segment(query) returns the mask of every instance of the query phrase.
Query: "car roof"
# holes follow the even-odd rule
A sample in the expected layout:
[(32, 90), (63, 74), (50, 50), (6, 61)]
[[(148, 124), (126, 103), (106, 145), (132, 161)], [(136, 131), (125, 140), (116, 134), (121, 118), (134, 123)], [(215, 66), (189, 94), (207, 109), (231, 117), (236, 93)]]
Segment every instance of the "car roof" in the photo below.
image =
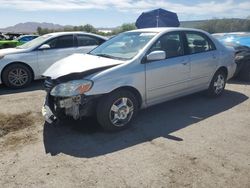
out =
[(19, 37), (26, 37), (33, 36), (31, 37), (36, 36), (40, 36), (38, 35), (22, 35)]
[(71, 34), (76, 34), (74, 35), (78, 34), (82, 34), (94, 36), (104, 39), (108, 40), (107, 39), (107, 38), (100, 35), (95, 34), (91, 33), (84, 32), (78, 31), (72, 31), (68, 32), (57, 32), (45, 34), (44, 36), (49, 36), (54, 37), (66, 35)]
[(129, 31), (130, 32), (137, 32), (135, 31), (139, 32), (137, 31), (142, 32), (155, 32), (159, 33), (163, 32), (176, 31), (195, 31), (204, 32), (203, 30), (191, 28), (175, 27), (159, 27), (157, 28), (148, 28), (140, 29)]

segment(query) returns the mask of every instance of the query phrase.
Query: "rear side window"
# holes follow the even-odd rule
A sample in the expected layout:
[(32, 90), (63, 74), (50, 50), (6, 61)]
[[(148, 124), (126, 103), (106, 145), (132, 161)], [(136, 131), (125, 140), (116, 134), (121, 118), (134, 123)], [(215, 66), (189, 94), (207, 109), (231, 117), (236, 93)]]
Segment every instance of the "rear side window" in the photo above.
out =
[(81, 35), (77, 35), (77, 42), (78, 46), (93, 46), (102, 44), (104, 41), (104, 40), (93, 36)]
[(64, 36), (61, 36), (48, 41), (48, 42), (45, 43), (48, 44), (50, 47), (50, 49), (63, 48), (69, 48), (74, 46), (73, 37), (73, 35), (68, 35)]
[(187, 32), (186, 35), (188, 44), (188, 48), (189, 54), (193, 54), (205, 52), (209, 51), (214, 50), (216, 49), (214, 44), (213, 43), (208, 37), (201, 33), (195, 32)]

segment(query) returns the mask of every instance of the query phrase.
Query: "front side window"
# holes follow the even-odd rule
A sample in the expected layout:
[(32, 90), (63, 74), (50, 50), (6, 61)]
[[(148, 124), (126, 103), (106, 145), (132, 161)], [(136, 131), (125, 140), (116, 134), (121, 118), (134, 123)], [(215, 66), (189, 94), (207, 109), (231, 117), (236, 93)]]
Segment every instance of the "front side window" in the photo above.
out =
[(210, 40), (205, 36), (202, 34), (198, 33), (194, 33), (190, 32), (191, 33), (186, 33), (186, 34), (188, 45), (189, 54), (192, 54), (205, 52), (210, 51), (215, 49), (215, 47), (211, 40)]
[(73, 35), (65, 35), (67, 36), (62, 36), (52, 39), (45, 43), (46, 45), (47, 43), (50, 47), (50, 49), (65, 48), (69, 48), (74, 46), (73, 37)]
[(165, 51), (166, 55), (167, 58), (171, 58), (180, 56), (184, 55), (184, 51), (183, 44), (181, 39), (181, 35), (178, 33), (169, 33), (160, 37), (155, 44), (151, 47), (150, 52), (159, 50), (161, 51)]
[(96, 48), (88, 54), (110, 58), (123, 60), (127, 60), (131, 59), (136, 56), (139, 52), (139, 51), (143, 49), (146, 45), (157, 33), (149, 32), (128, 32), (117, 35)]

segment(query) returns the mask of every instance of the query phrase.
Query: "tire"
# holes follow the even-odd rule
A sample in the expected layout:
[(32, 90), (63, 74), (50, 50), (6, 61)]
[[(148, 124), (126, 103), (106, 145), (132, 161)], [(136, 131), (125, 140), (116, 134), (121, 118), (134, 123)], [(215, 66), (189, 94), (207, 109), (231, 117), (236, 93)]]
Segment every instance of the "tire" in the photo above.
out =
[(245, 66), (243, 66), (241, 70), (238, 74), (238, 78), (243, 81), (250, 81), (250, 62)]
[(105, 130), (110, 131), (117, 131), (122, 130), (126, 128), (130, 125), (132, 120), (133, 120), (137, 113), (139, 104), (137, 99), (134, 94), (129, 91), (125, 90), (117, 90), (119, 91), (112, 92), (112, 93), (101, 98), (97, 106), (97, 112), (96, 116), (99, 123)]
[(5, 68), (3, 72), (2, 77), (3, 82), (7, 87), (15, 89), (24, 88), (28, 86), (31, 82), (33, 79), (32, 73), (29, 67), (26, 66), (22, 64), (11, 64)]
[(218, 70), (220, 71), (217, 71), (213, 77), (211, 82), (207, 91), (207, 95), (210, 97), (218, 97), (222, 95), (224, 91), (226, 84), (227, 76), (226, 78), (226, 73), (224, 71)]

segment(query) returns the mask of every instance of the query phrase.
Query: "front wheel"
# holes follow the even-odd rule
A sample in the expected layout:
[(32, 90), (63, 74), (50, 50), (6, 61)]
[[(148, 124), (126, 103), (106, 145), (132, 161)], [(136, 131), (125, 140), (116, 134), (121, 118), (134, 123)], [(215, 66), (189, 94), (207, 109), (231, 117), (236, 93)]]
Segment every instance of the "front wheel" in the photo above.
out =
[(208, 96), (213, 97), (217, 97), (221, 95), (222, 95), (223, 92), (225, 88), (226, 82), (226, 75), (224, 71), (217, 71), (214, 76), (211, 82), (208, 90), (207, 91)]
[(129, 126), (131, 121), (132, 121), (137, 113), (138, 109), (138, 102), (134, 94), (129, 91), (125, 90), (118, 90), (108, 95), (103, 97), (99, 102), (98, 106), (97, 107), (97, 119), (100, 124), (105, 130), (112, 131), (116, 131), (121, 130)]

